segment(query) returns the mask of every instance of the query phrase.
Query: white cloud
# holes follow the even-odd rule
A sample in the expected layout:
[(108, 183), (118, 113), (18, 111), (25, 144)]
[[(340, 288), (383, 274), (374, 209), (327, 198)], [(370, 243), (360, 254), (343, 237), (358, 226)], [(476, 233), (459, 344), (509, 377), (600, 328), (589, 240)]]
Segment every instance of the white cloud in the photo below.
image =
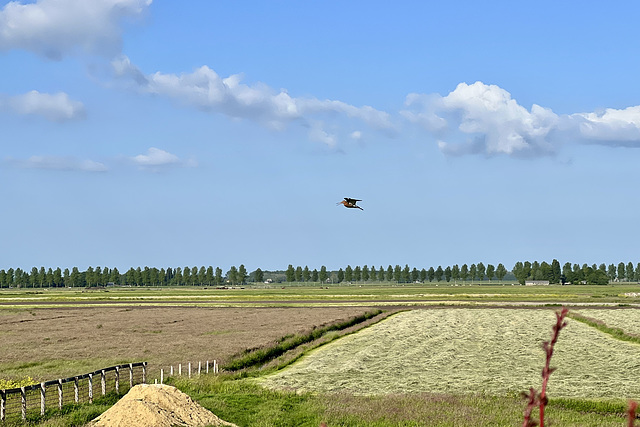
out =
[(328, 133), (323, 129), (323, 123), (319, 122), (314, 122), (311, 127), (309, 134), (309, 138), (310, 140), (323, 143), (330, 147), (335, 147), (337, 141), (336, 136)]
[(54, 60), (59, 60), (63, 57), (78, 51), (109, 56), (114, 56), (120, 52), (122, 44), (120, 22), (127, 17), (135, 17), (140, 15), (151, 5), (151, 0), (39, 0), (33, 3), (25, 3), (14, 1), (7, 3), (0, 11), (0, 50), (23, 49)]
[(441, 95), (430, 95), (411, 93), (405, 98), (405, 106), (408, 108), (413, 108), (413, 110), (403, 110), (399, 113), (408, 120), (421, 126), (428, 131), (436, 133), (447, 129), (447, 121), (436, 113), (437, 107), (442, 105), (441, 99)]
[(18, 114), (31, 115), (39, 115), (44, 117), (49, 120), (59, 122), (81, 118), (85, 116), (85, 110), (84, 106), (81, 102), (71, 100), (66, 93), (59, 93), (53, 94), (41, 93), (34, 90), (25, 94), (9, 97), (0, 98), (0, 106), (4, 109)]
[(131, 63), (130, 59), (124, 55), (120, 55), (111, 61), (111, 66), (114, 73), (117, 77), (126, 79), (130, 79), (135, 85), (144, 86), (149, 83), (146, 77), (135, 65)]
[(355, 140), (360, 140), (362, 137), (362, 132), (360, 131), (355, 131), (350, 134), (350, 137)]
[(8, 160), (12, 163), (21, 168), (54, 170), (67, 171), (98, 172), (104, 172), (109, 169), (102, 163), (86, 159), (78, 159), (74, 157), (46, 156), (33, 156), (25, 160)]
[(447, 154), (483, 153), (488, 155), (503, 154), (518, 156), (527, 156), (553, 153), (554, 148), (549, 141), (549, 134), (557, 125), (559, 117), (550, 110), (534, 104), (530, 111), (517, 103), (508, 92), (497, 86), (477, 82), (471, 85), (461, 83), (445, 97), (414, 94), (408, 96), (405, 105), (420, 108), (416, 110), (406, 110), (402, 113), (404, 117), (435, 133), (447, 134), (457, 142), (453, 143), (440, 140), (438, 144), (441, 150)]
[(299, 118), (301, 114), (294, 100), (284, 91), (277, 93), (264, 85), (249, 86), (241, 83), (241, 76), (233, 75), (227, 78), (222, 78), (209, 67), (203, 66), (191, 73), (181, 75), (157, 73), (146, 77), (148, 84), (143, 88), (146, 92), (165, 96), (184, 105), (197, 108), (204, 111), (211, 111), (221, 113), (236, 118), (245, 118), (255, 120), (278, 127), (285, 123)]
[[(87, 159), (81, 159), (71, 156), (34, 155), (26, 159), (5, 158), (4, 163), (11, 166), (24, 169), (37, 169), (67, 171), (98, 172), (105, 172), (110, 169), (103, 163)], [(161, 149), (150, 147), (146, 153), (126, 158), (127, 163), (135, 165), (144, 170), (156, 172), (174, 167), (197, 167), (196, 161), (191, 159), (184, 160), (173, 154)]]
[(277, 91), (262, 83), (252, 85), (242, 84), (242, 75), (234, 75), (224, 78), (207, 66), (202, 66), (191, 73), (173, 74), (157, 73), (145, 75), (123, 55), (111, 63), (116, 76), (126, 79), (139, 91), (166, 97), (181, 105), (209, 112), (219, 113), (230, 117), (252, 120), (277, 130), (282, 130), (289, 124), (296, 121), (306, 124), (324, 115), (336, 115), (361, 121), (375, 129), (393, 133), (394, 127), (389, 114), (375, 109), (369, 106), (358, 107), (339, 101), (292, 97), (284, 90)]
[(596, 113), (578, 113), (571, 115), (570, 119), (577, 123), (579, 135), (587, 141), (598, 144), (615, 146), (619, 145), (640, 147), (640, 106), (634, 106), (623, 109), (607, 109), (602, 112)]
[[(503, 88), (478, 81), (472, 84), (461, 83), (448, 95), (411, 93), (406, 97), (404, 110), (399, 112), (400, 116), (426, 130), (431, 137), (435, 138), (441, 151), (448, 155), (476, 154), (489, 156), (502, 155), (517, 157), (531, 157), (554, 155), (560, 145), (568, 141), (609, 145), (640, 146), (640, 107), (632, 107), (622, 110), (608, 109), (601, 113), (580, 113), (559, 116), (550, 109), (534, 104), (528, 109), (520, 104)], [(242, 83), (242, 75), (234, 75), (224, 78), (205, 65), (191, 73), (175, 74), (158, 73), (145, 75), (124, 55), (111, 63), (115, 74), (129, 82), (140, 92), (163, 96), (185, 106), (258, 122), (274, 129), (281, 130), (294, 121), (310, 128), (309, 138), (332, 146), (337, 145), (340, 120), (359, 120), (373, 129), (393, 135), (398, 129), (391, 115), (369, 106), (356, 107), (341, 101), (294, 97), (284, 90), (276, 91), (264, 84), (249, 85)], [(325, 132), (323, 121), (332, 123), (332, 133)], [(360, 139), (361, 131), (349, 135), (354, 139)]]
[(558, 116), (550, 109), (535, 104), (528, 110), (511, 97), (510, 93), (497, 86), (477, 82), (473, 84), (460, 83), (455, 90), (445, 96), (437, 95), (411, 94), (406, 97), (405, 110), (400, 113), (405, 119), (422, 127), (436, 138), (438, 147), (444, 154), (455, 156), (473, 154), (490, 156), (500, 154), (519, 157), (543, 156), (555, 153), (560, 145), (569, 142), (615, 146), (640, 147), (640, 105), (621, 109), (606, 109), (601, 112), (581, 113)]
[(140, 154), (130, 158), (135, 164), (144, 169), (159, 170), (159, 169), (173, 166), (192, 167), (196, 166), (195, 161), (189, 160), (186, 161), (182, 160), (177, 156), (164, 150), (154, 147), (150, 147), (145, 154)]
[(394, 126), (391, 121), (389, 114), (369, 106), (356, 107), (341, 101), (327, 100), (320, 100), (313, 98), (306, 99), (304, 98), (297, 98), (293, 100), (302, 115), (309, 115), (334, 112), (335, 113), (341, 113), (351, 118), (359, 119), (374, 129), (383, 130), (390, 132), (394, 132)]

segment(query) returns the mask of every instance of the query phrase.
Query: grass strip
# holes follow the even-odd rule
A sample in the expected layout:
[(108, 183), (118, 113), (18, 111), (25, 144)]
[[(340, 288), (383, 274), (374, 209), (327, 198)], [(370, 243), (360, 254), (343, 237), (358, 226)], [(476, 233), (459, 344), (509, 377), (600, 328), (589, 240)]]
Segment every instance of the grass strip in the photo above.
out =
[(632, 334), (625, 332), (622, 328), (608, 326), (605, 322), (573, 312), (569, 312), (568, 318), (569, 317), (575, 320), (583, 323), (609, 335), (618, 340), (631, 342), (636, 343), (640, 343), (640, 336)]
[(627, 411), (627, 402), (621, 400), (613, 401), (567, 398), (553, 398), (549, 400), (548, 406), (553, 407), (562, 408), (583, 413), (590, 413), (606, 415), (615, 415), (620, 416)]
[(227, 364), (220, 367), (224, 370), (232, 372), (261, 365), (270, 361), (304, 344), (317, 340), (325, 334), (329, 332), (342, 330), (366, 321), (382, 313), (382, 310), (373, 310), (346, 320), (316, 327), (306, 333), (284, 336), (272, 346), (245, 350), (242, 354), (234, 358)]

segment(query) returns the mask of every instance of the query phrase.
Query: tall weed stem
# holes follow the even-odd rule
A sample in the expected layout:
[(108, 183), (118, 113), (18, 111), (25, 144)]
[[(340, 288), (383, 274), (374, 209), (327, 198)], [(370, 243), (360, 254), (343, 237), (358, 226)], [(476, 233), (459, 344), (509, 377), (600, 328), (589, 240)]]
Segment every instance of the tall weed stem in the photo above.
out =
[(543, 342), (542, 346), (546, 355), (545, 365), (542, 371), (542, 379), (543, 377), (541, 392), (537, 395), (535, 389), (531, 388), (528, 394), (525, 393), (525, 397), (529, 400), (524, 415), (523, 427), (530, 427), (536, 425), (535, 421), (531, 420), (531, 413), (537, 405), (539, 408), (539, 423), (540, 427), (544, 427), (544, 420), (545, 408), (548, 402), (546, 395), (547, 386), (551, 373), (556, 369), (550, 367), (551, 358), (553, 354), (554, 347), (558, 339), (560, 330), (564, 328), (567, 324), (565, 319), (568, 313), (568, 310), (565, 306), (560, 312), (556, 312), (556, 322), (552, 329), (552, 333), (551, 340)]
[(637, 404), (638, 403), (630, 399), (627, 413), (628, 417), (628, 420), (627, 427), (634, 427), (634, 421), (636, 417)]
[(543, 381), (539, 400), (540, 418), (540, 427), (544, 427), (544, 415), (545, 407), (548, 401), (546, 394), (546, 390), (549, 378), (551, 374), (555, 369), (550, 367), (551, 358), (553, 354), (555, 343), (557, 342), (560, 330), (567, 325), (565, 318), (568, 314), (568, 310), (565, 306), (559, 313), (555, 312), (557, 320), (556, 323), (553, 327), (552, 337), (551, 341), (547, 341), (543, 342), (543, 348), (546, 353), (546, 359), (545, 366), (542, 372)]

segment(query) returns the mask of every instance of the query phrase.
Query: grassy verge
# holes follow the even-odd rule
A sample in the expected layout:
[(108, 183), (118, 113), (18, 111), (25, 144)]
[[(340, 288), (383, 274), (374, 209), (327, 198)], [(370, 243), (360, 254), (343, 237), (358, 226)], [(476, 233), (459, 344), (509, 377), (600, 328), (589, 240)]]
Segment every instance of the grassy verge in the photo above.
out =
[(584, 323), (619, 340), (637, 343), (640, 343), (640, 335), (631, 334), (626, 332), (621, 328), (609, 326), (604, 322), (600, 320), (582, 315), (574, 312), (570, 312), (569, 317), (577, 321)]
[(606, 415), (617, 415), (619, 416), (627, 411), (628, 403), (624, 401), (604, 401), (584, 399), (558, 398), (554, 398), (549, 401), (549, 407), (561, 408), (584, 413), (590, 413)]
[[(313, 342), (320, 339), (328, 333), (334, 331), (344, 331), (354, 326), (359, 325), (368, 320), (375, 318), (384, 312), (381, 310), (373, 310), (358, 316), (353, 317), (349, 319), (320, 326), (301, 334), (289, 335), (282, 337), (275, 345), (252, 349), (245, 350), (242, 354), (236, 356), (228, 363), (221, 367), (223, 370), (232, 372), (250, 368), (255, 368), (265, 364), (283, 355), (288, 352), (296, 349), (305, 344)], [(336, 335), (331, 338), (334, 339), (339, 335)]]

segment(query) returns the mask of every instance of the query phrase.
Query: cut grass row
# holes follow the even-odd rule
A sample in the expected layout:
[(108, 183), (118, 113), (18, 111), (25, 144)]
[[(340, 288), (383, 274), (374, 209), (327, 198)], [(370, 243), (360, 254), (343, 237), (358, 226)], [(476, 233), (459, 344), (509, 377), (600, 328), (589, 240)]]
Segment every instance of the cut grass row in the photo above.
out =
[(620, 328), (608, 326), (603, 322), (596, 319), (591, 318), (577, 314), (574, 314), (570, 316), (573, 319), (588, 325), (597, 329), (619, 340), (631, 342), (640, 344), (640, 335), (633, 335), (629, 334)]
[(634, 341), (640, 337), (640, 310), (630, 308), (626, 309), (613, 310), (593, 309), (581, 309), (570, 313), (575, 320), (583, 321), (591, 326), (624, 340)]

